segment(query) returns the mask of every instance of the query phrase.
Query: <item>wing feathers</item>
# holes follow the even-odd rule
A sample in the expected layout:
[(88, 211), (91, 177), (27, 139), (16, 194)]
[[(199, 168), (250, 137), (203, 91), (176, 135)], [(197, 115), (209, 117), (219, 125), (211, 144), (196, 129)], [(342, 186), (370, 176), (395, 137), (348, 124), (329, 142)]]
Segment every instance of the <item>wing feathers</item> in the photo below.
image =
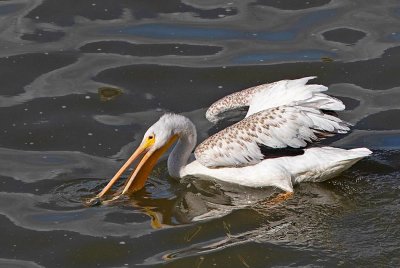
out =
[(218, 122), (221, 118), (221, 116), (224, 112), (236, 109), (250, 105), (250, 102), (255, 93), (262, 91), (271, 86), (271, 84), (265, 84), (246, 89), (238, 92), (233, 93), (222, 98), (215, 102), (210, 106), (206, 112), (206, 117), (209, 121), (214, 123)]
[(249, 109), (246, 117), (263, 110), (284, 105), (298, 105), (313, 104), (314, 108), (333, 111), (345, 110), (345, 106), (341, 101), (322, 92), (326, 91), (329, 89), (322, 85), (315, 84), (307, 85), (307, 81), (317, 78), (313, 76), (294, 80), (283, 80), (276, 82), (253, 87), (237, 92), (236, 92), (224, 97), (212, 104), (206, 113), (206, 118), (210, 121), (215, 123), (221, 119), (224, 112), (231, 110), (249, 106)]
[(313, 84), (309, 85), (305, 84), (310, 80), (316, 77), (306, 77), (295, 80), (284, 80), (277, 82), (267, 90), (263, 90), (255, 93), (250, 102), (249, 106), (250, 106), (246, 117), (263, 110), (284, 105), (293, 106), (306, 106), (321, 109), (335, 111), (344, 110), (345, 108), (344, 104), (339, 100), (333, 97), (329, 96), (322, 92), (327, 90), (328, 88), (322, 85)]
[(306, 77), (301, 79), (291, 80), (284, 80), (269, 84), (262, 85), (240, 91), (227, 96), (214, 103), (207, 111), (206, 116), (210, 121), (215, 122), (220, 120), (222, 112), (246, 106), (250, 106), (245, 119), (223, 130), (207, 139), (196, 148), (195, 155), (198, 161), (208, 167), (236, 166), (256, 164), (262, 160), (264, 156), (260, 149), (259, 145), (264, 145), (272, 149), (287, 148), (302, 148), (315, 141), (340, 133), (347, 133), (349, 129), (349, 124), (332, 115), (336, 111), (344, 110), (345, 106), (341, 101), (324, 93), (328, 88), (322, 85), (314, 84), (308, 85), (307, 82), (316, 77)]
[(215, 167), (240, 166), (259, 163), (264, 157), (258, 145), (258, 143), (272, 148), (283, 148), (287, 147), (298, 148), (304, 147), (309, 143), (313, 142), (332, 134), (341, 133), (346, 133), (349, 129), (348, 124), (333, 116), (325, 114), (317, 109), (310, 106), (282, 106), (272, 108), (258, 112), (223, 130), (210, 137), (198, 146), (195, 151), (196, 159), (202, 164), (208, 167)]

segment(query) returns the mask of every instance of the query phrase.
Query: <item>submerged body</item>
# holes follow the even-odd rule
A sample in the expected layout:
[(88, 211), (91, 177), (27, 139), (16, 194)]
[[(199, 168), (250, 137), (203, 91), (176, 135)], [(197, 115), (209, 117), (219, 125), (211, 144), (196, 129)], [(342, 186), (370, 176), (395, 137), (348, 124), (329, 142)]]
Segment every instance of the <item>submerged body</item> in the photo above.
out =
[[(171, 176), (179, 178), (187, 176), (206, 177), (252, 187), (275, 186), (287, 192), (293, 192), (293, 185), (302, 182), (318, 182), (333, 178), (372, 152), (366, 148), (360, 148), (348, 150), (329, 147), (309, 147), (311, 143), (336, 134), (343, 134), (349, 132), (349, 124), (333, 115), (335, 111), (342, 111), (345, 107), (341, 101), (323, 93), (327, 88), (321, 85), (307, 85), (311, 77), (294, 80), (284, 80), (243, 90), (225, 97), (215, 103), (207, 110), (206, 117), (212, 122), (217, 122), (225, 111), (249, 105), (249, 110), (245, 118), (208, 138), (194, 149), (197, 142), (197, 135), (195, 126), (187, 117), (174, 114), (165, 114), (147, 130), (140, 146), (97, 197), (102, 197), (136, 158), (144, 154), (136, 169), (130, 176), (121, 193), (125, 194), (137, 191), (144, 187), (145, 182), (160, 156), (171, 146), (175, 145), (168, 159), (168, 171)], [(272, 151), (284, 152), (288, 148), (300, 150), (301, 154), (297, 155), (276, 157), (263, 151), (261, 145)], [(196, 160), (189, 163), (189, 158), (193, 150)]]

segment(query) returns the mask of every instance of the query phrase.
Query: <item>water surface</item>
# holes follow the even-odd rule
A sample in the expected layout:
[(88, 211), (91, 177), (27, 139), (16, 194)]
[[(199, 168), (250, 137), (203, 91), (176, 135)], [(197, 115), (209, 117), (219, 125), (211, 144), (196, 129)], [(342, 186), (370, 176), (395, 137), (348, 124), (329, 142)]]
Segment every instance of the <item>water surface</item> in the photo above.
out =
[[(400, 80), (398, 74), (400, 58), (400, 5), (398, 1), (346, 0), (280, 1), (271, 0), (243, 1), (194, 0), (146, 1), (9, 0), (0, 2), (0, 188), (0, 265), (7, 267), (103, 267), (148, 266), (191, 267), (366, 266), (379, 267), (400, 265), (400, 172), (400, 105)], [(206, 121), (204, 114), (207, 107), (218, 98), (243, 88), (286, 78), (297, 78), (317, 75), (315, 82), (329, 86), (331, 94), (343, 100), (348, 109), (339, 115), (354, 125), (352, 133), (325, 143), (343, 148), (368, 147), (375, 153), (337, 178), (325, 183), (296, 186), (294, 198), (277, 206), (267, 207), (257, 202), (277, 194), (277, 189), (252, 189), (196, 179), (177, 182), (167, 175), (165, 157), (156, 167), (144, 189), (130, 198), (110, 205), (86, 208), (81, 200), (101, 189), (139, 143), (145, 130), (166, 111), (187, 115), (197, 125), (200, 141), (221, 128)]]

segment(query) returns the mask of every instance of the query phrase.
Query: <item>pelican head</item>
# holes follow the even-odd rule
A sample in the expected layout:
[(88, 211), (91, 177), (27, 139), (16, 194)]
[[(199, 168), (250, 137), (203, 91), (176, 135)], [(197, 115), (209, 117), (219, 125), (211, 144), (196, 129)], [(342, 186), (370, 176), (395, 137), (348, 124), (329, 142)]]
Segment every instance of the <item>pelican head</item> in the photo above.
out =
[(194, 125), (189, 119), (183, 116), (175, 114), (165, 114), (145, 132), (144, 136), (139, 146), (131, 156), (118, 171), (103, 190), (97, 195), (98, 198), (102, 197), (120, 177), (125, 170), (139, 157), (143, 156), (137, 166), (129, 177), (122, 192), (124, 194), (135, 192), (143, 188), (148, 177), (158, 160), (178, 139), (196, 139), (196, 134)]

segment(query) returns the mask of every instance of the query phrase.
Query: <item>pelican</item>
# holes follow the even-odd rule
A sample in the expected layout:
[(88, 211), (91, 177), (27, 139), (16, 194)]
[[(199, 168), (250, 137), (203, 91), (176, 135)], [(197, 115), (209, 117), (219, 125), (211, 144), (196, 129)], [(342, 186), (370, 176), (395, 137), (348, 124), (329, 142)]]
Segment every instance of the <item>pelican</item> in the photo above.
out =
[[(184, 116), (176, 114), (165, 114), (147, 130), (138, 148), (97, 196), (97, 198), (102, 198), (130, 165), (138, 158), (143, 155), (137, 166), (128, 178), (118, 196), (135, 192), (143, 188), (148, 177), (158, 160), (171, 146), (175, 145), (167, 161), (169, 175), (176, 178), (181, 178), (186, 176), (205, 177), (252, 187), (274, 186), (283, 190), (282, 197), (286, 198), (293, 194), (293, 186), (301, 182), (321, 182), (336, 176), (373, 152), (366, 148), (343, 149), (324, 146), (318, 147), (313, 144), (329, 136), (348, 133), (350, 124), (337, 117), (335, 112), (346, 109), (342, 101), (323, 93), (328, 87), (316, 84), (306, 84), (315, 76), (293, 80), (285, 80), (253, 87), (228, 95), (212, 104), (206, 113), (206, 118), (213, 123), (218, 122), (226, 111), (244, 107), (249, 107), (244, 119), (211, 136), (196, 147), (197, 139), (196, 129), (193, 123)], [(188, 161), (194, 149), (195, 160)]]

